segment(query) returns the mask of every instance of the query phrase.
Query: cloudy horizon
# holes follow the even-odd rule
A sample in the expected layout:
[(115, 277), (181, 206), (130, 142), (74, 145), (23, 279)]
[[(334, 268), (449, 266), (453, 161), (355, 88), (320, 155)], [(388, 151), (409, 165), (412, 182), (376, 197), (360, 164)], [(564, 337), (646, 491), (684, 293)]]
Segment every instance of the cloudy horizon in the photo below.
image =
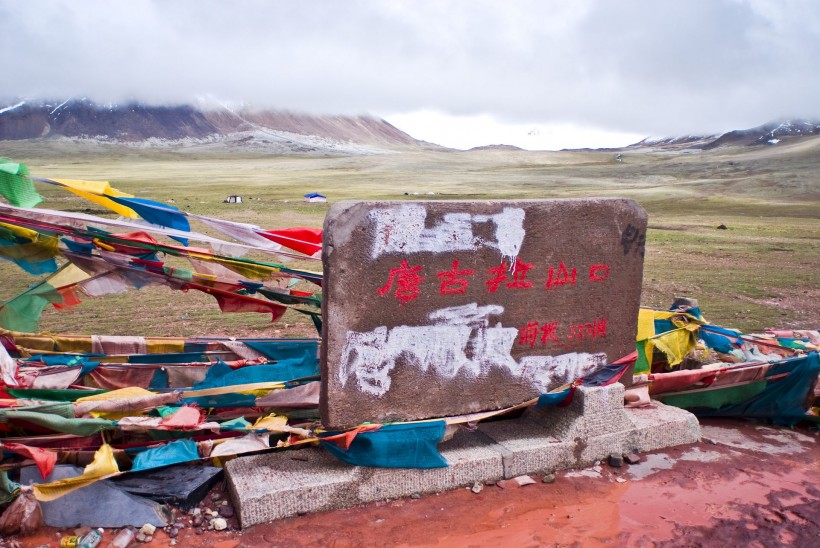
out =
[(820, 118), (820, 58), (820, 3), (809, 0), (692, 0), (674, 3), (640, 0), (522, 1), (386, 1), (240, 2), (134, 0), (127, 2), (53, 0), (36, 2), (0, 1), (3, 51), (9, 52), (0, 98), (49, 98), (88, 97), (99, 103), (135, 100), (151, 104), (191, 104), (204, 97), (268, 108), (324, 114), (368, 114), (384, 118), (417, 138), (457, 148), (500, 143), (535, 149), (623, 146), (647, 136), (702, 135), (752, 127), (783, 118)]

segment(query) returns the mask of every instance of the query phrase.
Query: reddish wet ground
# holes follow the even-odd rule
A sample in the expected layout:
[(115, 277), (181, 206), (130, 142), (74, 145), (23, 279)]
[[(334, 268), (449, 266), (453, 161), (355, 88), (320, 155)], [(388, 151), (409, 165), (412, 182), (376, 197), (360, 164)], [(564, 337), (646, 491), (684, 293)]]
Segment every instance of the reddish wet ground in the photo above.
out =
[[(177, 545), (228, 548), (245, 546), (490, 546), (494, 548), (565, 545), (594, 546), (624, 545), (633, 546), (820, 546), (820, 447), (817, 430), (775, 428), (752, 422), (703, 420), (703, 442), (644, 454), (641, 463), (616, 469), (605, 464), (581, 471), (558, 473), (555, 483), (541, 483), (508, 489), (487, 485), (477, 494), (465, 489), (433, 495), (365, 505), (354, 508), (286, 519), (240, 531), (198, 533), (188, 526), (177, 536)], [(25, 540), (24, 546), (59, 545), (55, 530), (46, 530)], [(151, 545), (166, 546), (171, 542), (166, 533), (158, 530)], [(210, 497), (205, 501), (210, 508), (217, 507)], [(106, 543), (115, 532), (106, 532)]]

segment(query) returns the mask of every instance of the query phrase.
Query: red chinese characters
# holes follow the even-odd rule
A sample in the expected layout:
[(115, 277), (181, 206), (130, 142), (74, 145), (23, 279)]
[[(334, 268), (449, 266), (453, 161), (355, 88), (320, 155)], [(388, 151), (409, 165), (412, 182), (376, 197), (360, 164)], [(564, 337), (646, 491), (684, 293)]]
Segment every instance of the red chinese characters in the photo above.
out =
[[(496, 293), (500, 290), (525, 290), (533, 288), (538, 281), (534, 282), (527, 277), (533, 272), (545, 272), (534, 265), (517, 258), (511, 266), (505, 261), (486, 269), (487, 277), (484, 282), (488, 293)], [(417, 299), (423, 289), (421, 284), (426, 278), (421, 275), (423, 265), (411, 265), (408, 260), (402, 260), (398, 267), (390, 269), (386, 284), (377, 290), (377, 295), (384, 296), (392, 291), (395, 298), (405, 304)], [(460, 259), (454, 259), (449, 269), (437, 272), (436, 276), (439, 281), (438, 291), (439, 295), (459, 295), (467, 293), (470, 286), (471, 277), (475, 276), (477, 270), (466, 268), (460, 268)], [(578, 268), (561, 261), (556, 265), (549, 265), (546, 269), (546, 280), (543, 287), (549, 291), (565, 287), (574, 287), (578, 285)], [(588, 281), (594, 283), (607, 281), (610, 277), (610, 266), (606, 264), (593, 264), (588, 267)]]
[(465, 276), (472, 276), (475, 271), (470, 269), (463, 269), (459, 270), (459, 261), (454, 259), (451, 270), (436, 273), (440, 281), (440, 285), (439, 292), (441, 295), (462, 294), (466, 292), (469, 282)]
[(565, 346), (575, 344), (582, 340), (591, 339), (605, 338), (607, 334), (607, 319), (602, 317), (590, 322), (571, 324), (564, 333), (559, 333), (559, 321), (543, 322), (530, 321), (519, 329), (518, 345), (534, 348), (538, 343), (545, 345)]
[(546, 344), (549, 342), (560, 342), (557, 337), (558, 322), (545, 322), (541, 328), (541, 343)]
[(589, 280), (595, 282), (606, 281), (609, 277), (609, 266), (605, 264), (598, 264), (596, 265), (591, 265), (589, 272)]
[(507, 264), (503, 260), (499, 265), (488, 269), (488, 276), (492, 277), (485, 282), (490, 293), (495, 293), (501, 284), (508, 279), (506, 272), (507, 270)]
[(507, 282), (510, 278), (507, 273), (508, 271), (508, 264), (503, 260), (500, 265), (489, 268), (488, 273), (489, 279), (485, 282), (488, 288), (488, 292), (493, 293), (497, 292), (501, 284), (506, 282), (505, 287), (512, 289), (518, 289), (529, 288), (533, 286), (533, 282), (527, 280), (527, 274), (533, 267), (533, 263), (528, 263), (516, 258), (513, 268), (509, 270), (512, 275), (512, 280)]
[(528, 288), (533, 286), (533, 282), (526, 280), (527, 274), (533, 267), (533, 263), (526, 263), (517, 258), (516, 258), (512, 274), (513, 274), (513, 280), (507, 283), (506, 287), (514, 289)]
[(536, 322), (529, 322), (519, 330), (519, 336), (518, 345), (528, 345), (533, 349), (538, 339), (540, 323)]
[(575, 286), (577, 277), (577, 272), (576, 268), (568, 269), (562, 260), (557, 270), (550, 266), (548, 272), (548, 278), (545, 286), (547, 290), (567, 284)]
[(417, 298), (419, 294), (419, 285), (425, 278), (418, 274), (424, 266), (420, 265), (411, 267), (407, 260), (402, 260), (400, 266), (389, 271), (389, 275), (387, 283), (377, 291), (378, 295), (383, 296), (389, 293), (395, 282), (396, 288), (394, 296), (404, 304), (405, 304)]

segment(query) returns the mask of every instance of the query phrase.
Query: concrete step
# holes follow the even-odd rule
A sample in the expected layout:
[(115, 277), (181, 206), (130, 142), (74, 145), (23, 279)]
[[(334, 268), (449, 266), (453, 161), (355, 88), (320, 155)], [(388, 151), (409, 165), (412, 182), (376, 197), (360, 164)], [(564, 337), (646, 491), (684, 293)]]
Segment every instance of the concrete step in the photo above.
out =
[(307, 513), (343, 508), (363, 503), (444, 491), (482, 482), (587, 466), (614, 453), (647, 451), (700, 441), (700, 429), (696, 417), (687, 411), (653, 402), (651, 408), (627, 409), (623, 407), (623, 386), (617, 384), (607, 387), (578, 389), (570, 407), (544, 410), (531, 409), (518, 419), (481, 423), (477, 429), (461, 428), (452, 439), (439, 443), (439, 449), (449, 467), (429, 470), (372, 468), (352, 466), (336, 459), (318, 447), (234, 459), (226, 464), (226, 477), (242, 527)]

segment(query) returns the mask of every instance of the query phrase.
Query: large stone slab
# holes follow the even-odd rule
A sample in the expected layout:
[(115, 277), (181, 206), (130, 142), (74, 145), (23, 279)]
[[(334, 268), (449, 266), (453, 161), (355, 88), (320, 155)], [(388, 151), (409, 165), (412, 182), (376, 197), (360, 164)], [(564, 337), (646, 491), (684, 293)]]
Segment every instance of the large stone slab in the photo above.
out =
[(330, 428), (348, 427), (367, 421), (409, 420), (456, 415), (517, 404), (633, 351), (639, 305), (647, 215), (634, 201), (619, 199), (564, 200), (468, 202), (344, 202), (333, 205), (325, 220), (323, 258), (325, 275), (323, 300), (322, 395), (320, 406), (323, 422)]

